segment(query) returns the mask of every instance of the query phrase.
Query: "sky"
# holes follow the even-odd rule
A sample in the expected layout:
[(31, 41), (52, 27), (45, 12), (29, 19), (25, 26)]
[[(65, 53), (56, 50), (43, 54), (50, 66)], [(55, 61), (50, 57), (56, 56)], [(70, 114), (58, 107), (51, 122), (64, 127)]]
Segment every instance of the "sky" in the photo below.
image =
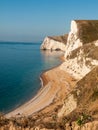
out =
[(70, 30), (70, 26), (71, 20), (78, 19), (98, 19), (98, 0), (0, 0), (0, 41), (8, 41), (27, 42), (38, 42), (43, 41), (44, 37), (49, 36), (58, 35), (62, 35), (68, 33)]

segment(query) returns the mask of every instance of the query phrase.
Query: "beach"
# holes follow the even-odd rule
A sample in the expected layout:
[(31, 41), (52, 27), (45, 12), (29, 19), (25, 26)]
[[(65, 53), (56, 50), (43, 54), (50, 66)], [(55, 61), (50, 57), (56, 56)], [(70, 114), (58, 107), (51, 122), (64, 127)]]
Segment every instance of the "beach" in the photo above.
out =
[(63, 103), (63, 101), (66, 96), (74, 87), (76, 83), (76, 80), (70, 75), (64, 71), (60, 69), (60, 66), (59, 66), (55, 68), (54, 68), (43, 73), (41, 77), (42, 82), (42, 86), (40, 90), (38, 92), (36, 96), (26, 103), (12, 111), (7, 114), (6, 115), (7, 118), (11, 117), (16, 116), (22, 115), (27, 116), (34, 114), (39, 111), (43, 110), (44, 111), (48, 111), (46, 110), (50, 111), (55, 107), (58, 105), (64, 104)]

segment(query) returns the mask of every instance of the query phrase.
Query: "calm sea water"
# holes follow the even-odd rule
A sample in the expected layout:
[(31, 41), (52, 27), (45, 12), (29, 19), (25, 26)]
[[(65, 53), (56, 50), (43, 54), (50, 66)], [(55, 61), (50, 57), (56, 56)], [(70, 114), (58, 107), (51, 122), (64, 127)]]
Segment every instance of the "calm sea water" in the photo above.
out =
[(62, 52), (58, 52), (40, 51), (40, 44), (38, 43), (34, 44), (36, 43), (28, 44), (30, 43), (4, 43), (0, 42), (0, 112), (4, 112), (5, 113), (12, 110), (21, 105), (32, 98), (37, 92), (40, 88), (41, 87), (41, 83), (39, 78), (41, 73), (44, 71), (60, 64), (61, 62), (59, 58), (62, 54)]

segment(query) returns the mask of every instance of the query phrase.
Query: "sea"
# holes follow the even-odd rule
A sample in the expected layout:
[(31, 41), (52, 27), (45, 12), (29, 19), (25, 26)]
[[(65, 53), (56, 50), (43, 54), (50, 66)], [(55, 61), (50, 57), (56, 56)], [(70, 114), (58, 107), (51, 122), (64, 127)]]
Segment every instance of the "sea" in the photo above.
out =
[(57, 66), (62, 63), (62, 62), (59, 57), (63, 55), (63, 52), (57, 51), (44, 51), (40, 50), (40, 47), (41, 43), (32, 43), (6, 42), (0, 42), (0, 112), (5, 113), (7, 113), (11, 111), (25, 103), (35, 96), (38, 91), (41, 87), (41, 82), (40, 77), (43, 72)]

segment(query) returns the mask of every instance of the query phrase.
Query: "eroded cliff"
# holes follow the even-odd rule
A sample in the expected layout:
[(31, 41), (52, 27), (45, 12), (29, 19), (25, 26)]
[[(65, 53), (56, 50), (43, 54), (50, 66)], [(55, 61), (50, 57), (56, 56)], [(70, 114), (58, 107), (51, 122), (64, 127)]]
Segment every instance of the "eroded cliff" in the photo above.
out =
[(67, 34), (65, 35), (59, 36), (47, 37), (45, 38), (41, 46), (41, 49), (44, 50), (58, 50), (56, 51), (60, 50), (65, 51), (66, 43), (67, 43), (67, 39), (68, 35)]

